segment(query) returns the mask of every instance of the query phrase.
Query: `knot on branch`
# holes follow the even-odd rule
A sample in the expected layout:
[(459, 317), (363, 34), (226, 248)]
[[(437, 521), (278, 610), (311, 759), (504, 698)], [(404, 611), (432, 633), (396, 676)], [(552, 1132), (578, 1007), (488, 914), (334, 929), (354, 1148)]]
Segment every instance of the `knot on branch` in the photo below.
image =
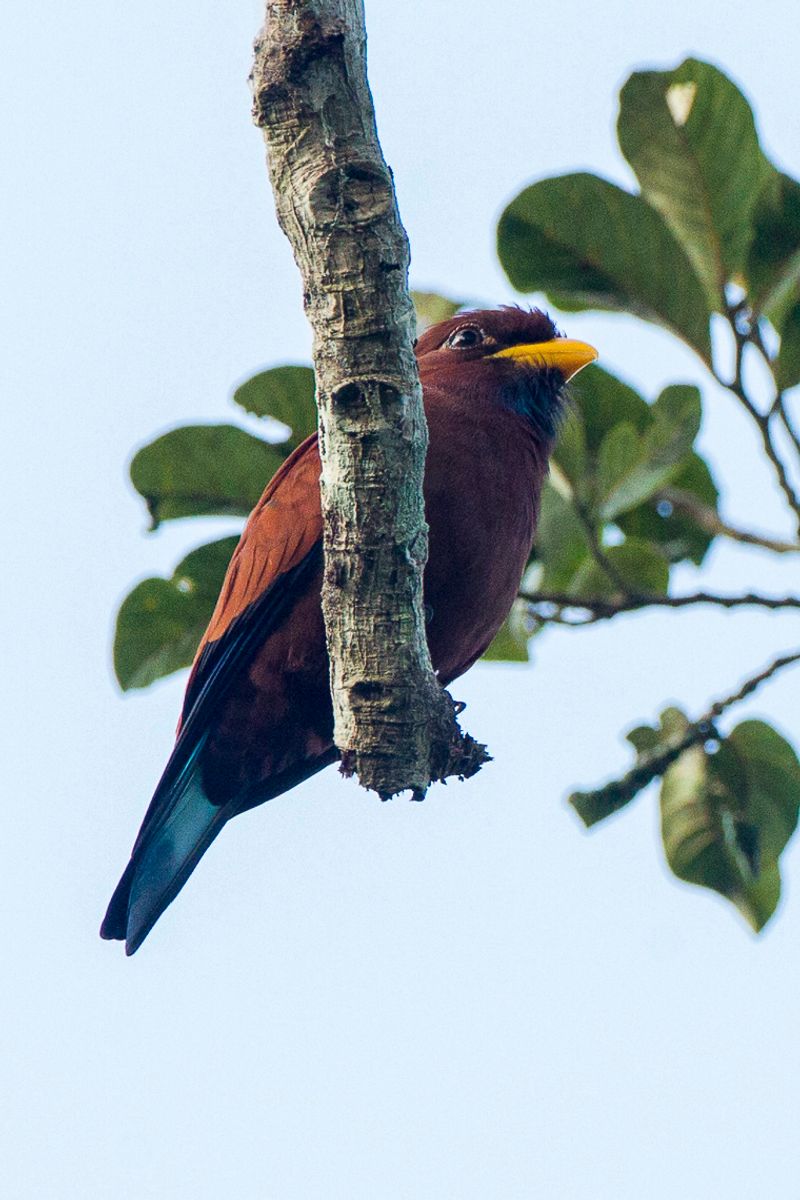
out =
[(315, 223), (319, 229), (326, 230), (345, 222), (351, 226), (363, 227), (383, 218), (392, 210), (394, 202), (391, 182), (388, 172), (371, 163), (357, 160), (333, 166), (318, 177), (309, 194), (307, 202)]
[[(313, 13), (304, 12), (293, 22), (291, 33), (287, 35), (287, 23), (285, 19), (272, 13), (269, 5), (264, 29), (254, 43), (255, 64), (250, 78), (254, 99), (252, 112), (254, 122), (259, 128), (267, 125), (274, 107), (284, 102), (294, 89), (301, 85), (310, 69), (321, 61), (325, 61), (341, 70), (345, 71), (345, 24), (341, 19), (333, 17), (321, 19)], [(280, 27), (280, 37), (274, 36), (272, 26)]]
[(338, 415), (360, 423), (368, 419), (371, 411), (364, 389), (357, 383), (353, 381), (349, 381), (331, 393), (331, 406), (334, 412)]
[(404, 440), (412, 441), (415, 436), (423, 437), (423, 432), (413, 422), (408, 396), (393, 382), (373, 378), (358, 380), (349, 380), (334, 389), (330, 394), (330, 406), (341, 430), (347, 434), (352, 435), (362, 443), (362, 451), (366, 453), (370, 445), (383, 436), (386, 429), (393, 430)]

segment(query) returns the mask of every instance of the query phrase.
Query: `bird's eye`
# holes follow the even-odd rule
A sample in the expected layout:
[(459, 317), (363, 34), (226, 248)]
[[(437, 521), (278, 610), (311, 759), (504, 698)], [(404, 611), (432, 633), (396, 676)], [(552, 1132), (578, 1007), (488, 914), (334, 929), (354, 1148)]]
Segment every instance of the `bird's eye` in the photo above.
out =
[(466, 326), (458, 329), (451, 334), (446, 341), (445, 345), (451, 349), (460, 349), (471, 348), (480, 344), (484, 339), (484, 334), (482, 330), (474, 326)]

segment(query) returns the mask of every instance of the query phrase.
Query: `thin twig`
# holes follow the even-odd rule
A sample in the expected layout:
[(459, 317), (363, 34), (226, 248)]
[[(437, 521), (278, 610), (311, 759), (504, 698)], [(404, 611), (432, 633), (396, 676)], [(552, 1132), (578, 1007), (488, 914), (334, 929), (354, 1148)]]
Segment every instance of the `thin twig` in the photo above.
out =
[(664, 773), (687, 749), (711, 739), (720, 739), (714, 723), (727, 709), (746, 698), (783, 668), (800, 661), (800, 649), (780, 656), (756, 674), (750, 677), (732, 694), (714, 702), (704, 714), (688, 726), (684, 733), (653, 750), (639, 755), (634, 766), (622, 777), (594, 791), (574, 794), (569, 798), (571, 802), (587, 825), (593, 824), (623, 807), (641, 790)]
[(656, 502), (664, 501), (670, 504), (673, 509), (688, 516), (703, 530), (715, 536), (724, 536), (739, 543), (761, 547), (777, 553), (800, 553), (800, 542), (790, 542), (735, 527), (724, 521), (713, 507), (705, 504), (694, 495), (679, 488), (665, 487), (654, 498)]
[(772, 376), (776, 391), (767, 417), (778, 416), (799, 457), (800, 457), (800, 436), (784, 403), (784, 393), (778, 384), (776, 372), (776, 360), (769, 352), (763, 340), (760, 322), (756, 320), (751, 323), (749, 339), (761, 356)]
[(730, 306), (727, 315), (735, 340), (735, 369), (734, 378), (729, 381), (720, 376), (714, 367), (710, 368), (714, 377), (720, 385), (735, 395), (759, 429), (765, 453), (773, 466), (778, 483), (789, 505), (797, 519), (798, 532), (800, 532), (800, 496), (790, 480), (784, 463), (775, 447), (770, 426), (770, 413), (762, 413), (746, 393), (743, 381), (743, 360), (744, 350), (747, 344), (758, 344), (753, 341), (753, 330), (749, 324), (744, 331), (736, 317), (741, 316), (737, 306)]
[[(732, 596), (702, 591), (685, 595), (667, 596), (655, 593), (631, 593), (617, 599), (595, 597), (575, 596), (565, 592), (547, 591), (519, 591), (518, 597), (533, 606), (552, 605), (561, 610), (583, 610), (592, 615), (582, 620), (565, 622), (572, 624), (588, 624), (610, 619), (621, 614), (650, 607), (657, 607), (677, 609), (702, 604), (707, 604), (729, 609), (747, 606), (771, 610), (788, 609), (800, 609), (800, 597), (794, 596), (774, 597), (751, 593)], [(556, 619), (555, 615), (536, 613), (538, 619), (548, 621)]]
[(800, 660), (800, 649), (780, 656), (774, 660), (760, 672), (749, 678), (740, 686), (738, 690), (726, 698), (714, 702), (705, 716), (700, 718), (700, 722), (710, 722), (722, 715), (728, 708), (746, 698), (765, 682), (785, 667)]
[(782, 391), (777, 391), (770, 414), (776, 412), (788, 436), (800, 457), (800, 436), (794, 426), (784, 403), (784, 395)]

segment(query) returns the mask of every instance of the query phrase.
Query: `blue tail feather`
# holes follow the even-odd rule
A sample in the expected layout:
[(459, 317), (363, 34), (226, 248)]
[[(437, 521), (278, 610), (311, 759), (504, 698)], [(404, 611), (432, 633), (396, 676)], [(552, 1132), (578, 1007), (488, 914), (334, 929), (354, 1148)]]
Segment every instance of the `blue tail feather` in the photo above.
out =
[(164, 910), (171, 903), (203, 855), (226, 823), (229, 815), (228, 811), (210, 803), (203, 789), (200, 770), (196, 767), (185, 781), (171, 813), (150, 839), (138, 858), (129, 893), (126, 936), (126, 953), (133, 954)]
[(104, 937), (126, 939), (126, 953), (133, 954), (161, 914), (176, 896), (201, 858), (232, 814), (228, 807), (221, 808), (210, 803), (203, 786), (199, 758), (205, 741), (202, 737), (178, 776), (161, 794), (157, 790), (152, 821), (146, 820), (133, 852), (131, 861), (111, 901), (101, 933)]
[(296, 785), (339, 756), (334, 747), (313, 758), (303, 760), (271, 778), (257, 781), (220, 807), (212, 804), (203, 787), (201, 761), (207, 740), (232, 685), (244, 671), (259, 646), (286, 617), (298, 597), (320, 571), (323, 547), (320, 539), (300, 562), (278, 577), (274, 583), (234, 619), (220, 638), (206, 643), (194, 667), (185, 700), (179, 737), (145, 816), (128, 865), (112, 897), (100, 931), (105, 939), (126, 940), (127, 954), (133, 954), (160, 915), (174, 899), (211, 843), (231, 817)]

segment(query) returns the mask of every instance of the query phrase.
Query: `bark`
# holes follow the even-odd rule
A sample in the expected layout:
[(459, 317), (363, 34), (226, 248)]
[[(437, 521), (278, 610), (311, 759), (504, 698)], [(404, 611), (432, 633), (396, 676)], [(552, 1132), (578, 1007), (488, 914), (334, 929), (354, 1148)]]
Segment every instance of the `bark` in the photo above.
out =
[(414, 315), (407, 284), (409, 249), (397, 208), (392, 179), (379, 145), (367, 75), (363, 0), (267, 0), (266, 23), (256, 42), (252, 80), (255, 122), (263, 132), (279, 222), (290, 242), (302, 276), (305, 308), (313, 330), (322, 466), (325, 566), (322, 599), (330, 657), (336, 745), (342, 753), (342, 769), (385, 798), (409, 787), (421, 799), (431, 780), (474, 773), (486, 758), (484, 748), (460, 733), (452, 700), (435, 679), (427, 646), (422, 599), (422, 573), (428, 550), (421, 485), (428, 437), (413, 349)]

